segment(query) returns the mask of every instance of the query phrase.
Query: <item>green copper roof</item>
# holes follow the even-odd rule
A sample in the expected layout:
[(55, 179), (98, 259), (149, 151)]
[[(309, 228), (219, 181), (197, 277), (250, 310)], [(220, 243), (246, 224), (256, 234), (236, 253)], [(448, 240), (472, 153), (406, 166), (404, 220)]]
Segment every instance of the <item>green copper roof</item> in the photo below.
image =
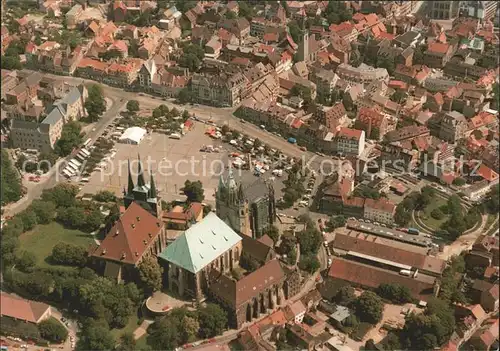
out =
[(224, 222), (213, 213), (211, 212), (199, 222), (188, 229), (163, 251), (159, 256), (161, 258), (187, 270), (195, 274), (212, 262), (216, 258), (243, 239)]

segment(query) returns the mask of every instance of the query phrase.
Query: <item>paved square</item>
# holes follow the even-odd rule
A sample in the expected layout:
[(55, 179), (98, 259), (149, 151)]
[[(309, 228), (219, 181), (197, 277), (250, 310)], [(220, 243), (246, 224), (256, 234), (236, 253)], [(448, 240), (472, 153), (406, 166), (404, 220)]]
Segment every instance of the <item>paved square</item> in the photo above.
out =
[(179, 140), (171, 139), (167, 135), (154, 133), (146, 136), (139, 145), (115, 143), (116, 155), (102, 171), (95, 171), (91, 176), (88, 183), (82, 188), (81, 193), (95, 193), (102, 190), (112, 191), (117, 195), (121, 196), (123, 189), (127, 187), (128, 168), (127, 161), (131, 161), (134, 183), (137, 178), (137, 159), (139, 154), (145, 171), (146, 182), (149, 182), (149, 169), (154, 175), (156, 186), (162, 198), (167, 201), (185, 198), (180, 190), (186, 180), (200, 180), (204, 186), (206, 203), (214, 203), (214, 192), (217, 185), (222, 163), (225, 153), (207, 153), (199, 151), (203, 145), (221, 146), (222, 142), (211, 138), (204, 134), (206, 129), (205, 125), (197, 123), (192, 130)]

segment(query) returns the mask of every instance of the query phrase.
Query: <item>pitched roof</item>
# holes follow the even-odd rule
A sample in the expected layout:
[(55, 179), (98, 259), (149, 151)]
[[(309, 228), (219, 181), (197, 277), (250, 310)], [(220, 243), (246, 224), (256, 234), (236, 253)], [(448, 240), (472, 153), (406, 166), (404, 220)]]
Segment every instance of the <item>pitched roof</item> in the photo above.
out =
[(225, 275), (218, 276), (216, 280), (210, 284), (210, 288), (213, 292), (223, 299), (232, 306), (237, 307), (257, 296), (271, 286), (281, 281), (285, 278), (285, 274), (278, 260), (275, 259), (270, 261), (255, 271), (244, 277), (238, 281), (233, 280)]
[(136, 203), (134, 201), (126, 210), (125, 212), (115, 224), (101, 243), (92, 253), (93, 256), (116, 261), (132, 264), (136, 264), (146, 250), (161, 232), (163, 225), (156, 217)]
[(50, 306), (44, 303), (24, 299), (2, 292), (0, 296), (0, 313), (2, 316), (6, 316), (20, 320), (33, 323), (38, 323), (40, 319), (46, 312), (50, 307)]
[(242, 247), (243, 245), (242, 251), (254, 258), (260, 262), (265, 262), (268, 256), (270, 251), (272, 250), (272, 246), (269, 246), (257, 240), (242, 234)]
[(433, 296), (433, 288), (435, 279), (427, 276), (423, 279), (424, 275), (420, 274), (413, 278), (401, 275), (395, 272), (367, 265), (354, 261), (347, 260), (342, 258), (334, 258), (328, 273), (329, 277), (346, 281), (366, 287), (375, 288), (382, 284), (395, 283), (408, 287), (413, 296), (420, 299), (425, 300)]
[(402, 264), (409, 265), (416, 268), (421, 269), (435, 273), (440, 274), (444, 271), (446, 264), (444, 260), (399, 248), (380, 241), (378, 237), (360, 233), (356, 235), (349, 235), (341, 233), (337, 233), (333, 242), (333, 247), (344, 251), (353, 251)]
[(355, 129), (347, 128), (343, 127), (338, 131), (337, 136), (338, 137), (339, 137), (351, 139), (358, 140), (361, 138), (363, 131)]
[(429, 44), (428, 47), (427, 51), (434, 53), (445, 54), (449, 49), (450, 45), (446, 43), (434, 42), (433, 42)]
[(367, 207), (382, 211), (393, 213), (395, 209), (396, 205), (393, 203), (385, 199), (381, 198), (377, 200), (373, 199), (367, 198), (365, 202), (365, 207)]
[(223, 221), (213, 213), (209, 213), (204, 219), (192, 226), (181, 235), (159, 255), (159, 257), (191, 272), (196, 273), (205, 267), (222, 254), (242, 240), (240, 236)]

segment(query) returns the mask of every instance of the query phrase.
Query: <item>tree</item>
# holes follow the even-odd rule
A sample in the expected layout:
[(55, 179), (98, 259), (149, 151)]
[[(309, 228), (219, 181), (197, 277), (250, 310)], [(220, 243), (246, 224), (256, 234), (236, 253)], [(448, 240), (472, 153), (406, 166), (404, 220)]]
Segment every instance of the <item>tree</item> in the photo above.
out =
[(89, 119), (93, 122), (98, 120), (106, 110), (106, 103), (102, 89), (98, 84), (94, 84), (89, 87), (87, 101), (85, 102), (85, 106)]
[(445, 215), (444, 214), (439, 208), (434, 208), (431, 213), (431, 217), (437, 220), (439, 220), (443, 219)]
[(177, 98), (179, 102), (183, 104), (188, 103), (193, 101), (194, 96), (187, 86), (186, 88), (184, 88), (178, 93)]
[(250, 21), (254, 16), (255, 11), (254, 10), (246, 1), (240, 1), (238, 2), (239, 10), (238, 16), (240, 17), (244, 17), (248, 20)]
[(462, 186), (466, 184), (466, 180), (464, 178), (458, 177), (453, 180), (452, 184), (458, 186)]
[(118, 351), (134, 351), (138, 348), (136, 348), (136, 343), (134, 335), (132, 332), (128, 331), (129, 332), (125, 332), (120, 336), (119, 340), (119, 344), (117, 348)]
[(190, 180), (186, 180), (184, 184), (184, 187), (181, 189), (186, 196), (189, 203), (190, 202), (203, 202), (204, 198), (204, 190), (201, 181), (197, 181), (191, 182)]
[(160, 291), (162, 286), (162, 281), (163, 269), (158, 263), (156, 259), (152, 256), (147, 256), (149, 257), (144, 258), (139, 265), (139, 273), (141, 281), (149, 292)]
[(300, 41), (301, 29), (298, 24), (295, 20), (293, 20), (288, 23), (288, 31), (294, 42), (298, 44)]
[(342, 102), (344, 106), (347, 111), (351, 111), (353, 110), (355, 106), (351, 96), (349, 93), (347, 93), (343, 95)]
[(82, 143), (81, 129), (81, 125), (77, 121), (72, 121), (63, 125), (61, 136), (57, 141), (54, 150), (56, 154), (62, 157), (69, 155), (74, 149)]
[(361, 321), (370, 323), (375, 324), (381, 320), (384, 305), (382, 299), (378, 295), (370, 291), (366, 291), (354, 301), (354, 305), (356, 314)]
[(237, 17), (237, 15), (232, 11), (227, 11), (225, 14), (225, 18), (231, 20), (236, 19)]
[(20, 61), (19, 56), (9, 56), (5, 55), (1, 57), (1, 61), (0, 61), (2, 70), (3, 69), (10, 70), (18, 70), (22, 69), (22, 65)]
[(108, 351), (114, 350), (115, 346), (115, 341), (112, 334), (110, 332), (108, 324), (103, 320), (96, 320), (98, 321), (89, 320), (83, 327), (80, 332), (76, 347), (77, 350), (110, 350)]
[(413, 64), (424, 64), (424, 58), (426, 49), (426, 45), (420, 45), (415, 48), (414, 53), (413, 60)]
[(327, 224), (327, 227), (331, 230), (345, 226), (346, 222), (346, 217), (341, 215), (337, 215), (335, 216), (331, 216), (330, 219)]
[(395, 68), (395, 64), (394, 60), (389, 58), (390, 57), (379, 57), (377, 61), (377, 67), (380, 68), (385, 68), (389, 74), (390, 75), (392, 76), (394, 72)]
[(180, 343), (180, 339), (181, 335), (179, 326), (177, 321), (173, 319), (167, 318), (162, 318), (151, 325), (148, 329), (148, 333), (149, 335), (147, 339), (149, 345), (155, 350), (174, 350)]
[(307, 229), (297, 233), (297, 238), (300, 245), (300, 249), (301, 255), (313, 254), (317, 253), (321, 245), (322, 241), (322, 236), (320, 232), (314, 227), (308, 227)]
[(199, 322), (200, 326), (199, 333), (202, 338), (211, 338), (222, 333), (227, 327), (228, 322), (226, 313), (219, 305), (210, 303), (205, 306), (199, 309)]
[(34, 228), (37, 224), (37, 217), (35, 212), (29, 208), (18, 214), (21, 219), (23, 223), (24, 231), (28, 231)]
[(126, 107), (129, 112), (132, 113), (138, 112), (140, 110), (140, 106), (138, 101), (136, 100), (129, 100), (127, 103)]
[(87, 261), (87, 248), (77, 245), (65, 243), (61, 242), (63, 243), (58, 243), (53, 247), (51, 256), (50, 256), (52, 263), (63, 265), (78, 266), (83, 267)]
[(65, 341), (68, 335), (68, 331), (66, 329), (59, 321), (52, 317), (42, 321), (38, 324), (38, 328), (42, 337), (50, 342), (57, 343), (61, 343)]
[(95, 201), (104, 202), (116, 202), (117, 200), (116, 196), (113, 192), (105, 190), (101, 191), (100, 191), (94, 195), (94, 199)]
[(275, 245), (279, 239), (279, 235), (280, 236), (278, 228), (276, 226), (272, 225), (267, 231), (267, 234), (273, 241)]
[(13, 166), (10, 158), (5, 148), (2, 148), (1, 153), (1, 173), (0, 182), (1, 180), (0, 194), (1, 204), (5, 205), (9, 203), (17, 201), (21, 198), (22, 194), (22, 190), (21, 181), (19, 177), (18, 173)]
[(47, 224), (51, 222), (54, 216), (56, 209), (54, 202), (50, 201), (46, 201), (38, 199), (35, 199), (32, 203), (29, 208), (35, 213), (37, 223), (42, 224)]
[(66, 183), (60, 183), (51, 189), (47, 189), (42, 192), (42, 200), (46, 201), (50, 201), (54, 203), (57, 208), (64, 207), (72, 207), (75, 203), (75, 198), (79, 191), (77, 186), (72, 184)]
[(200, 325), (197, 319), (196, 318), (185, 315), (182, 319), (180, 324), (182, 333), (182, 343), (186, 343), (195, 341), (196, 338), (199, 330), (200, 330)]
[(256, 140), (255, 138), (254, 145), (253, 144), (254, 148), (258, 149), (259, 148), (262, 146), (262, 142), (261, 140), (257, 138)]
[(493, 186), (487, 195), (485, 200), (484, 205), (488, 212), (493, 213), (498, 213), (500, 208), (500, 188), (498, 184), (494, 186)]
[(32, 272), (36, 264), (37, 259), (36, 256), (32, 253), (24, 250), (17, 254), (16, 263), (16, 267), (20, 270), (27, 273)]
[(404, 102), (406, 99), (407, 94), (402, 90), (398, 89), (394, 92), (395, 93), (391, 95), (390, 100), (399, 104), (400, 103)]
[(320, 267), (320, 263), (316, 256), (314, 255), (301, 255), (299, 263), (299, 268), (312, 274), (317, 271)]
[(334, 302), (340, 305), (347, 306), (351, 304), (356, 298), (355, 294), (354, 289), (353, 287), (349, 285), (345, 285), (339, 289), (334, 297)]
[(389, 332), (386, 337), (382, 340), (381, 345), (383, 346), (384, 350), (401, 350), (401, 344), (399, 336), (394, 332)]
[(380, 284), (376, 291), (378, 295), (394, 303), (401, 304), (413, 301), (409, 288), (400, 284), (394, 283), (389, 284)]

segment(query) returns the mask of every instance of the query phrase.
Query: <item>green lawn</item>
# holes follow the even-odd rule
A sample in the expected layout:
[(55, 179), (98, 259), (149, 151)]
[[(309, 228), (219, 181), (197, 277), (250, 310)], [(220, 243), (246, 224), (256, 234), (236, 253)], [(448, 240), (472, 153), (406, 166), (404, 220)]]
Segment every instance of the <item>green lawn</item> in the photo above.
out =
[(147, 340), (147, 338), (148, 334), (143, 335), (143, 336), (136, 340), (136, 349), (141, 350), (139, 349), (144, 349), (148, 347)]
[(45, 268), (53, 266), (48, 263), (46, 259), (51, 255), (52, 249), (57, 243), (63, 242), (83, 246), (87, 248), (93, 241), (92, 236), (77, 230), (66, 229), (63, 226), (56, 222), (45, 225), (38, 225), (31, 231), (24, 233), (20, 236), (21, 248), (26, 251), (31, 252), (37, 257), (37, 263), (39, 267)]
[(132, 333), (139, 327), (138, 322), (138, 317), (136, 313), (134, 313), (130, 318), (127, 325), (124, 327), (120, 329), (112, 329), (110, 333), (114, 336), (117, 341), (124, 332), (130, 332)]
[(419, 215), (422, 222), (430, 228), (436, 229), (440, 228), (442, 224), (446, 222), (448, 218), (448, 215), (445, 215), (442, 219), (438, 220), (434, 219), (431, 215), (431, 212), (435, 209), (447, 204), (447, 200), (437, 196), (436, 195), (431, 202)]

